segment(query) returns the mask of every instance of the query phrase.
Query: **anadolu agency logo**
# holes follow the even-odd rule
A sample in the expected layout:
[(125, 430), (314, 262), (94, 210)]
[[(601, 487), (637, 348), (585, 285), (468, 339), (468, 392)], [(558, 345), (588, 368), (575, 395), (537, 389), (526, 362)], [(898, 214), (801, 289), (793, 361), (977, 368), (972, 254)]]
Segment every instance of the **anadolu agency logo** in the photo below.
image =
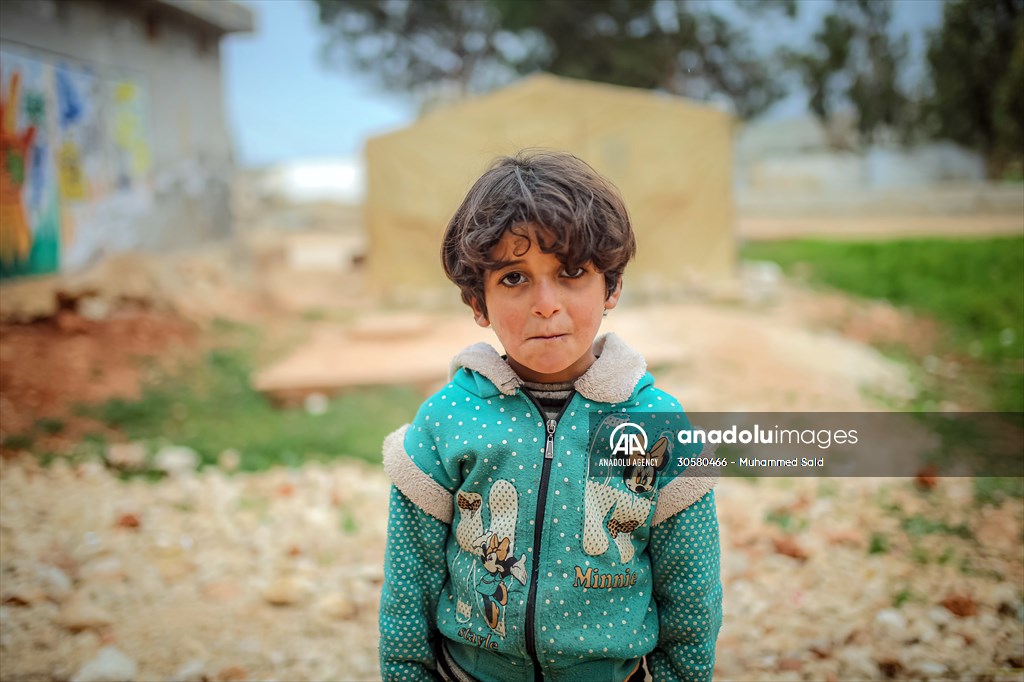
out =
[(613, 427), (607, 437), (608, 451), (591, 461), (590, 473), (592, 478), (603, 478), (605, 486), (615, 477), (620, 478), (628, 490), (639, 495), (644, 495), (654, 490), (659, 476), (670, 460), (670, 439), (664, 436), (659, 437), (652, 445), (644, 427), (634, 422), (622, 421)]
[(637, 457), (643, 457), (647, 454), (648, 440), (646, 432), (640, 425), (630, 422), (624, 422), (613, 429), (609, 437), (609, 445), (612, 457), (622, 457), (626, 458)]

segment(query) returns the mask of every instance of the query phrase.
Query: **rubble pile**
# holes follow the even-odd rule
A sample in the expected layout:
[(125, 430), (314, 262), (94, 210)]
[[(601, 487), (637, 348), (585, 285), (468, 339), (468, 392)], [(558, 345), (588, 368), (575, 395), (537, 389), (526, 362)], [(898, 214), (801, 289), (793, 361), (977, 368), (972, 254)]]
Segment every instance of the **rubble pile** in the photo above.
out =
[[(388, 487), (380, 468), (352, 461), (252, 474), (227, 474), (215, 467), (196, 472), (184, 448), (168, 448), (161, 459), (165, 477), (156, 483), (123, 479), (94, 461), (73, 465), (59, 460), (46, 469), (27, 456), (0, 463), (0, 601), (0, 654), (4, 680), (348, 680), (377, 678), (377, 608), (382, 575)], [(978, 506), (968, 479), (939, 479), (930, 490), (917, 488), (912, 481), (787, 479), (724, 480), (718, 488), (726, 614), (719, 642), (716, 680), (942, 679), (951, 678), (1020, 679), (1024, 646), (1024, 559), (1020, 550), (1024, 516), (1019, 499)], [(221, 460), (229, 467), (239, 455), (229, 451)]]
[(26, 457), (4, 462), (0, 471), (0, 550), (3, 578), (0, 611), (0, 652), (5, 680), (34, 679), (80, 680), (133, 679), (142, 680), (371, 679), (377, 676), (376, 647), (377, 598), (380, 590), (388, 488), (380, 470), (354, 463), (228, 476), (213, 467), (200, 472), (181, 466), (183, 458), (166, 456), (168, 476), (154, 485), (137, 479), (125, 482), (93, 461), (73, 467), (60, 460), (45, 470)]

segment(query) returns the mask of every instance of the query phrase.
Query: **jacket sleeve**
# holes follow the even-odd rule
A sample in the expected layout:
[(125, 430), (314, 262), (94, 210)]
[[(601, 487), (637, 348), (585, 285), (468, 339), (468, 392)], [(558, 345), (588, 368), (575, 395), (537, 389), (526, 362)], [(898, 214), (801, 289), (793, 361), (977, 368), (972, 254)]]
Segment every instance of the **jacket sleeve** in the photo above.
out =
[(382, 679), (386, 682), (432, 680), (437, 679), (432, 644), (436, 636), (435, 621), (438, 601), (446, 578), (447, 567), (444, 550), (449, 526), (419, 509), (398, 487), (391, 486), (384, 570), (384, 577), (379, 616), (380, 639), (379, 656)]
[(659, 621), (659, 640), (655, 649), (648, 657), (652, 678), (658, 682), (711, 680), (715, 662), (715, 646), (722, 619), (722, 588), (720, 574), (719, 532), (713, 489), (693, 504), (653, 527), (648, 548), (651, 558), (653, 581), (653, 595), (657, 605)]

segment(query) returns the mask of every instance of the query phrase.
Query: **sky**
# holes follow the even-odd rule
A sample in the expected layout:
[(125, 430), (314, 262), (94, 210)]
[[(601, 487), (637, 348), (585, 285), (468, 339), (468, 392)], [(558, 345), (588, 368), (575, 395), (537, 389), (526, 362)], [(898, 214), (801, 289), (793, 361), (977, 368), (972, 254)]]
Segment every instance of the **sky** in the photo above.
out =
[[(222, 44), (225, 93), (228, 119), (239, 163), (247, 167), (262, 166), (285, 161), (343, 159), (360, 155), (366, 138), (404, 127), (415, 120), (417, 107), (412, 97), (386, 93), (369, 76), (349, 70), (327, 69), (318, 56), (325, 37), (319, 27), (316, 8), (311, 0), (241, 0), (254, 12), (256, 29), (253, 33), (227, 35)], [(910, 33), (913, 60), (919, 72), (925, 32), (941, 24), (942, 0), (894, 0), (894, 29)], [(807, 39), (832, 4), (826, 0), (799, 0), (799, 21), (781, 31), (767, 26), (755, 34), (755, 40), (797, 42)], [(767, 116), (777, 118), (800, 115), (804, 112), (805, 97), (795, 92), (772, 109)]]
[(415, 119), (416, 107), (412, 100), (383, 92), (367, 77), (355, 73), (330, 70), (323, 66), (318, 56), (324, 35), (318, 30), (317, 9), (310, 0), (250, 0), (242, 3), (253, 10), (256, 28), (253, 33), (228, 35), (222, 43), (224, 86), (228, 119), (239, 163), (244, 166), (259, 166), (286, 160), (342, 158), (360, 154), (366, 137), (403, 127)]

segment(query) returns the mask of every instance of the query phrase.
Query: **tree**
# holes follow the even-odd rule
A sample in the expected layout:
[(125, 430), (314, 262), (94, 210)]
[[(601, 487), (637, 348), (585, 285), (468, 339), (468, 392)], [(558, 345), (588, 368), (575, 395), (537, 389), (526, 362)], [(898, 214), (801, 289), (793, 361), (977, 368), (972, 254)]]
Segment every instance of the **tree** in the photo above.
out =
[(942, 27), (930, 37), (927, 58), (932, 80), (932, 92), (924, 104), (924, 124), (932, 136), (949, 139), (985, 154), (990, 176), (999, 176), (1010, 162), (1021, 163), (1024, 134), (1024, 54), (1024, 0), (958, 0), (945, 5)]
[(835, 3), (833, 12), (824, 17), (820, 28), (813, 36), (811, 50), (806, 52), (786, 51), (784, 59), (789, 68), (799, 75), (808, 93), (808, 107), (824, 125), (828, 125), (837, 111), (848, 108), (854, 113), (861, 144), (873, 143), (881, 131), (890, 129), (906, 137), (911, 127), (912, 100), (900, 86), (900, 68), (908, 53), (908, 42), (905, 34), (895, 37), (891, 36), (891, 0), (847, 0)]
[(507, 74), (510, 61), (499, 47), (501, 41), (497, 39), (499, 14), (491, 3), (460, 0), (417, 1), (413, 0), (370, 1), (366, 0), (316, 0), (320, 22), (330, 32), (324, 53), (327, 60), (350, 59), (359, 69), (376, 74), (385, 88), (401, 91), (410, 90), (425, 83), (448, 83), (456, 85), (461, 92), (490, 89), (495, 79), (500, 82)]
[(823, 124), (827, 124), (841, 96), (837, 89), (836, 83), (839, 75), (847, 65), (855, 28), (849, 20), (836, 14), (829, 14), (823, 20), (822, 26), (813, 36), (814, 51), (803, 53), (792, 51), (785, 51), (785, 61), (801, 78), (808, 93), (808, 107)]
[(512, 80), (517, 75), (543, 70), (565, 76), (669, 92), (701, 99), (726, 101), (739, 116), (747, 119), (763, 111), (784, 94), (767, 56), (754, 51), (749, 34), (725, 15), (779, 13), (792, 17), (796, 10), (793, 0), (698, 4), (690, 0), (463, 0), (317, 0), (321, 22), (329, 32), (328, 52), (334, 56), (347, 55), (360, 67), (376, 74), (387, 88), (406, 91), (425, 83), (452, 83), (461, 93), (486, 91)]
[(846, 7), (856, 7), (859, 17), (853, 21), (857, 27), (853, 53), (852, 81), (846, 94), (856, 113), (857, 127), (862, 143), (872, 144), (880, 131), (887, 130), (905, 137), (909, 134), (911, 105), (910, 97), (904, 92), (899, 82), (900, 68), (908, 54), (908, 39), (905, 33), (893, 38), (890, 34), (892, 1), (859, 0)]

